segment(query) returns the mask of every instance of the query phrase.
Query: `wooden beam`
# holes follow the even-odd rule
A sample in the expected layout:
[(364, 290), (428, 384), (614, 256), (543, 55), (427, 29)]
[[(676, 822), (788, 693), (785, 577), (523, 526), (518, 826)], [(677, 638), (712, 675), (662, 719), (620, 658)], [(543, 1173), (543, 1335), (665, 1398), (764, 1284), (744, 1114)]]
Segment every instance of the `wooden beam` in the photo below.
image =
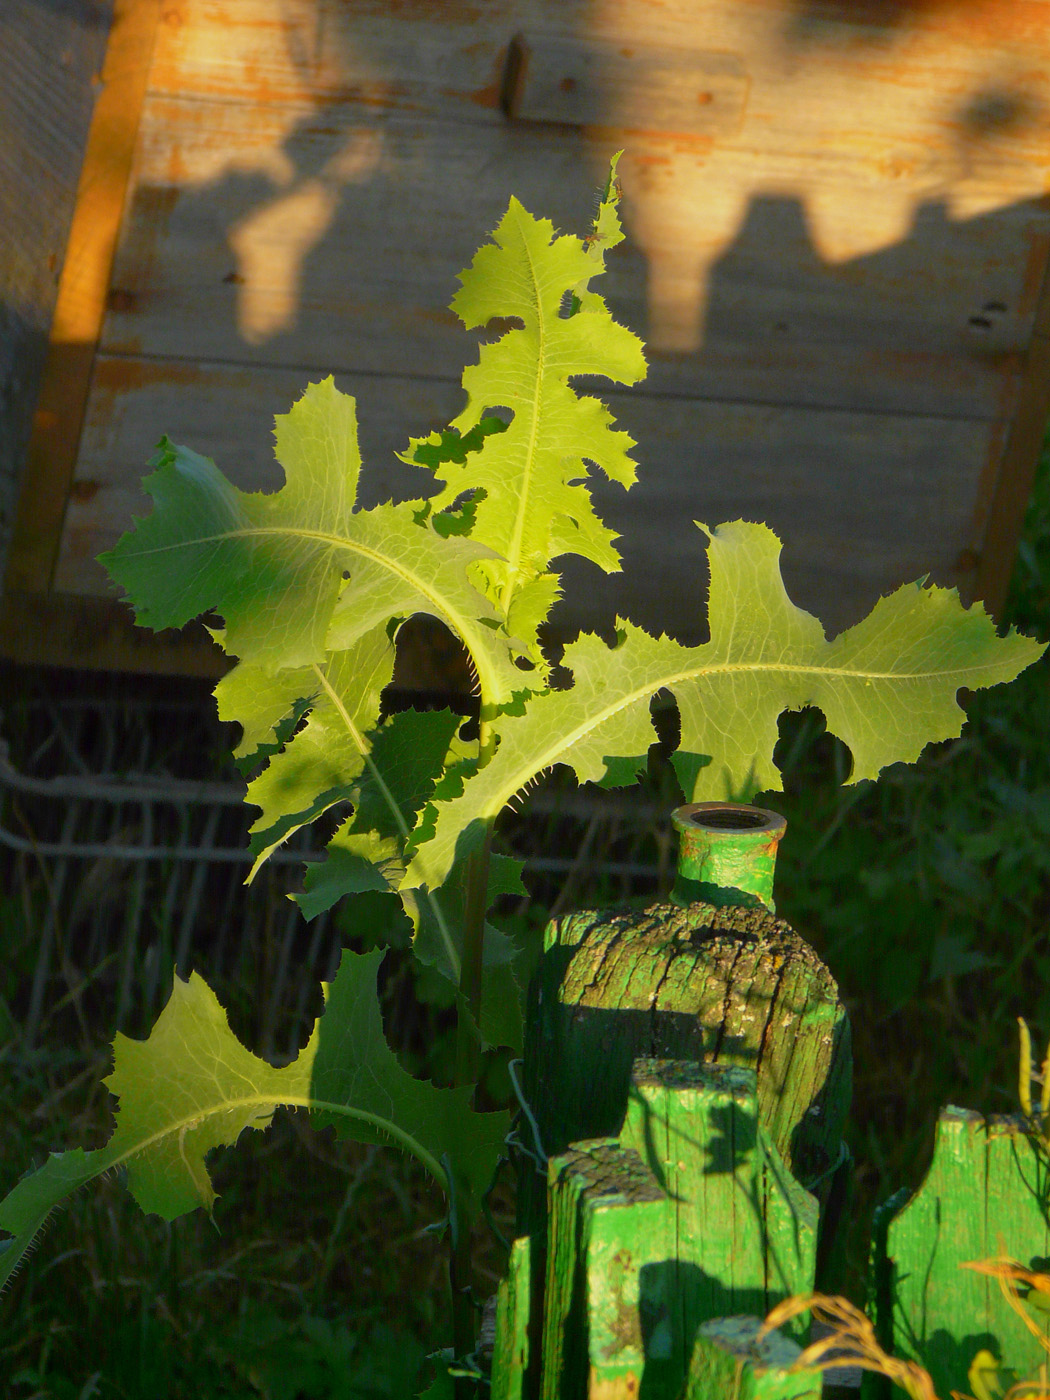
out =
[(66, 501), (74, 468), (133, 159), (139, 122), (162, 0), (115, 0), (113, 23), (78, 187), (76, 206), (62, 273), (8, 563), (6, 590), (41, 593), (49, 588), (57, 555)]
[(136, 626), (130, 609), (120, 601), (50, 592), (6, 592), (0, 600), (0, 657), (20, 664), (53, 666), (118, 672), (218, 679), (231, 665), (197, 622), (184, 629), (158, 633)]
[(983, 601), (989, 612), (997, 617), (1005, 602), (1025, 514), (1030, 497), (1050, 415), (1050, 273), (1045, 248), (1039, 248), (1036, 264), (1041, 281), (1032, 335), (1025, 358), (1024, 370), (1008, 433), (988, 497), (979, 498), (977, 522), (979, 545), (976, 551), (974, 596)]

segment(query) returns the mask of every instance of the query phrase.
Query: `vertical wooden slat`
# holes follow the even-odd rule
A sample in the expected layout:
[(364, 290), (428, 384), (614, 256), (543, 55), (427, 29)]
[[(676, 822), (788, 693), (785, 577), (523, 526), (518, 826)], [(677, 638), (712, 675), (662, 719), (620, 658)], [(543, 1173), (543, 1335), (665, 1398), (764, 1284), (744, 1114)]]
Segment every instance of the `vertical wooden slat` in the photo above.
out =
[(530, 1238), (524, 1235), (514, 1241), (508, 1265), (507, 1277), (500, 1283), (497, 1298), (496, 1333), (492, 1367), (491, 1400), (523, 1400), (530, 1357), (529, 1331), (531, 1295), (532, 1291)]
[[(884, 1236), (878, 1228), (873, 1249), (874, 1287), (879, 1337), (897, 1357), (918, 1362), (929, 1372), (938, 1395), (973, 1393), (969, 1371), (983, 1350), (1019, 1379), (1028, 1379), (1045, 1358), (1043, 1346), (1009, 1306), (994, 1278), (961, 1266), (995, 1258), (1010, 1257), (1027, 1268), (1042, 1269), (1047, 1247), (1047, 1229), (1041, 1197), (1039, 1153), (1018, 1119), (985, 1120), (977, 1113), (950, 1107), (940, 1115), (933, 1159), (921, 1187), (889, 1224)], [(1044, 1314), (1030, 1318), (1045, 1335)]]
[(123, 211), (162, 0), (115, 0), (112, 29), (77, 192), (76, 208), (66, 252), (8, 564), (6, 589), (40, 593), (50, 586), (59, 543), (65, 504), (70, 486), (105, 307), (111, 269)]
[(1044, 255), (1039, 264), (1042, 279), (1031, 340), (1026, 354), (1021, 382), (1009, 429), (987, 507), (987, 514), (977, 555), (974, 592), (994, 617), (1003, 608), (1012, 573), (1016, 550), (1032, 488), (1050, 413), (1050, 273)]

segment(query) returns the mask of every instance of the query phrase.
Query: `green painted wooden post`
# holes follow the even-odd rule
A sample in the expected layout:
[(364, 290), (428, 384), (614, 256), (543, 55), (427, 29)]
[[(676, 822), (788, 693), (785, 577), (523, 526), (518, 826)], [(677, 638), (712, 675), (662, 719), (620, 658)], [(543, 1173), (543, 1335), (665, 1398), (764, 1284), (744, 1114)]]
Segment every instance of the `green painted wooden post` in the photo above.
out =
[(684, 1400), (821, 1400), (822, 1378), (819, 1372), (807, 1369), (791, 1371), (802, 1351), (797, 1343), (775, 1331), (758, 1340), (761, 1318), (742, 1316), (715, 1320), (700, 1326), (690, 1361)]
[[(579, 1143), (549, 1163), (549, 1229), (543, 1301), (532, 1292), (532, 1306), (543, 1308), (529, 1329), (520, 1261), (502, 1287), (498, 1305), (492, 1393), (501, 1400), (517, 1400), (537, 1393), (531, 1376), (523, 1377), (529, 1361), (526, 1333), (543, 1340), (539, 1400), (680, 1400), (699, 1326), (710, 1319), (740, 1313), (766, 1313), (785, 1297), (813, 1289), (816, 1254), (817, 1203), (794, 1182), (758, 1121), (755, 1071), (682, 1062), (638, 1061), (622, 1137)], [(501, 1373), (507, 1365), (519, 1368), (515, 1379)], [(514, 1255), (523, 1260), (525, 1243), (517, 1241)], [(801, 1336), (807, 1321), (799, 1318), (793, 1329)]]
[[(871, 1290), (880, 1342), (895, 1355), (918, 1362), (929, 1371), (938, 1395), (974, 1393), (967, 1374), (979, 1351), (989, 1351), (1019, 1379), (1030, 1378), (1047, 1355), (1003, 1296), (997, 1280), (958, 1267), (963, 1263), (1005, 1255), (1029, 1269), (1047, 1269), (1050, 1237), (1042, 1195), (1046, 1186), (1044, 1164), (1021, 1118), (983, 1118), (977, 1113), (949, 1106), (939, 1117), (932, 1163), (920, 1189), (874, 1231)], [(886, 1393), (878, 1378), (864, 1376), (868, 1395)], [(1031, 1317), (1047, 1336), (1050, 1318), (1032, 1309)]]
[(528, 1374), (520, 1385), (493, 1374), (499, 1400), (617, 1400), (638, 1396), (644, 1378), (644, 1400), (680, 1400), (697, 1328), (703, 1321), (732, 1312), (765, 1312), (784, 1297), (814, 1287), (818, 1206), (798, 1182), (812, 1183), (823, 1195), (841, 1157), (851, 1071), (849, 1025), (833, 979), (810, 947), (770, 910), (772, 865), (783, 821), (759, 810), (718, 803), (713, 822), (710, 804), (675, 814), (691, 830), (678, 897), (703, 887), (713, 900), (571, 916), (550, 923), (539, 968), (529, 990), (524, 1085), (551, 1168), (546, 1184), (525, 1159), (519, 1177), (519, 1228), (529, 1239), (531, 1293), (508, 1279), (500, 1300), (496, 1356), (527, 1356)]
[(529, 1323), (532, 1287), (530, 1239), (526, 1236), (517, 1239), (512, 1243), (507, 1275), (501, 1283), (497, 1295), (496, 1330), (491, 1373), (491, 1400), (525, 1400), (529, 1393), (526, 1386), (530, 1363)]
[(736, 1313), (766, 1313), (787, 1296), (813, 1291), (815, 1277), (818, 1204), (791, 1176), (758, 1119), (755, 1072), (738, 1067), (640, 1059), (635, 1063), (629, 1105), (620, 1142), (637, 1151), (666, 1191), (670, 1216), (669, 1256), (679, 1261), (678, 1287), (684, 1334), (690, 1338), (699, 1322)]
[(543, 1342), (540, 1400), (577, 1400), (637, 1396), (645, 1360), (641, 1321), (653, 1299), (642, 1293), (641, 1278), (646, 1266), (668, 1259), (666, 1199), (656, 1180), (635, 1151), (621, 1148), (615, 1139), (581, 1144), (550, 1161), (550, 1229), (542, 1336)]
[[(790, 927), (763, 908), (721, 907), (699, 903), (688, 906), (656, 905), (644, 911), (583, 912), (553, 921), (547, 930), (541, 962), (531, 987), (526, 1027), (525, 1092), (537, 1118), (545, 1150), (555, 1156), (580, 1140), (617, 1135), (625, 1118), (633, 1061), (654, 1058), (737, 1065), (757, 1071), (759, 1119), (792, 1173), (805, 1185), (821, 1183), (839, 1159), (850, 1093), (851, 1063), (849, 1024), (833, 978), (814, 952)], [(546, 1206), (542, 1183), (526, 1168), (519, 1180), (519, 1227), (543, 1242)]]

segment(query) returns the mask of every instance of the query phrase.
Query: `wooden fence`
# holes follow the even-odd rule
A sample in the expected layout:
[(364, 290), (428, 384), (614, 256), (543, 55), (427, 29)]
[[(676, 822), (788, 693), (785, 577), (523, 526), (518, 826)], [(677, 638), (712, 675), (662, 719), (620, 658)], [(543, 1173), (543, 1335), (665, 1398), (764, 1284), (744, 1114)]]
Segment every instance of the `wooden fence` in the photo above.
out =
[[(760, 1321), (784, 1299), (836, 1288), (851, 1165), (843, 1139), (851, 1076), (849, 1023), (832, 976), (804, 941), (757, 899), (737, 864), (730, 901), (659, 905), (642, 912), (580, 913), (551, 922), (530, 996), (524, 1082), (530, 1120), (520, 1134), (519, 1233), (498, 1296), (490, 1395), (498, 1400), (797, 1400), (822, 1391), (821, 1372), (797, 1366), (810, 1327), (807, 1313), (761, 1338)], [(942, 1400), (954, 1393), (998, 1400), (1013, 1381), (1034, 1378), (1044, 1395), (1049, 1315), (1022, 1273), (1050, 1268), (1045, 1151), (1024, 1117), (990, 1119), (950, 1106), (940, 1115), (932, 1164), (919, 1191), (896, 1196), (875, 1215), (868, 1306), (879, 1345), (896, 1359), (920, 1363)], [(736, 807), (686, 872), (685, 893), (706, 856), (746, 839), (767, 864), (776, 843), (755, 846), (754, 831), (773, 815)], [(1022, 1268), (1013, 1283), (959, 1266), (1007, 1257)], [(719, 803), (682, 810), (702, 830)], [(705, 871), (714, 891), (728, 866), (715, 860)], [(889, 1382), (869, 1371), (865, 1383), (876, 1393)]]

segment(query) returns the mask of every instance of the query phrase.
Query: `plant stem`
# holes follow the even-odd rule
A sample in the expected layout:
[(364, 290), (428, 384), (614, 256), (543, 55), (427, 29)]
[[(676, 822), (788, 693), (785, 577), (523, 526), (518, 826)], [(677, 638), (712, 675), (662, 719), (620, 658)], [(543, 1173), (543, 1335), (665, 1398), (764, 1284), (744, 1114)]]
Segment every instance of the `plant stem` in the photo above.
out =
[(467, 871), (467, 882), (464, 911), (464, 935), (459, 987), (460, 1005), (457, 1034), (456, 1084), (462, 1085), (476, 1082), (480, 1066), (479, 1037), (482, 991), (484, 931), (493, 829), (489, 822), (481, 848), (470, 858)]
[[(493, 828), (491, 820), (487, 825), (483, 842), (468, 862), (459, 989), (455, 1082), (459, 1086), (476, 1084), (480, 1070), (480, 1019), (482, 996), (484, 934)], [(473, 1274), (470, 1232), (463, 1223), (452, 1243), (449, 1266), (452, 1300), (454, 1352), (458, 1358), (472, 1353), (475, 1346), (475, 1322), (472, 1298)], [(484, 719), (485, 707), (483, 702), (479, 734), (479, 754), (482, 767), (491, 757), (495, 746), (494, 728)], [(456, 1400), (470, 1400), (474, 1393), (473, 1381), (460, 1379), (455, 1382)]]

